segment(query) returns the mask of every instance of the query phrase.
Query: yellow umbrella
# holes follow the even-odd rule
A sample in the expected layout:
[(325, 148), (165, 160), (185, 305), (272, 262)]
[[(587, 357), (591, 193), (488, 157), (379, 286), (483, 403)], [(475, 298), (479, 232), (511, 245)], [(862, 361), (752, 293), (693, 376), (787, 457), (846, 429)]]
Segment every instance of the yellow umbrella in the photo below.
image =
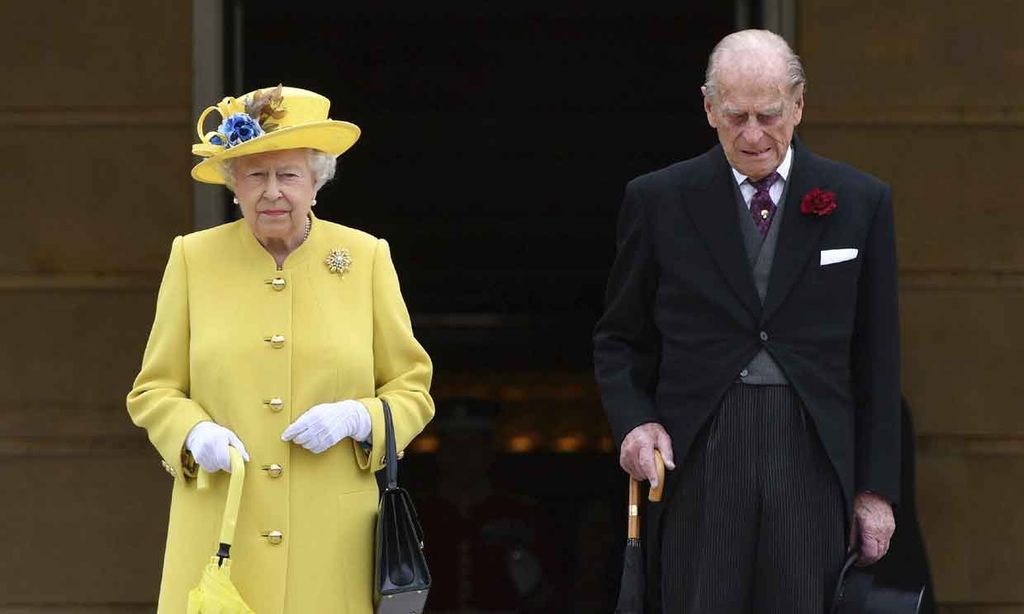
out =
[[(230, 579), (231, 562), (229, 554), (235, 531), (245, 472), (244, 463), (239, 452), (234, 447), (229, 447), (229, 451), (232, 469), (222, 523), (218, 553), (212, 557), (204, 569), (200, 583), (189, 594), (187, 614), (253, 614), (253, 610), (246, 604)], [(208, 487), (208, 474), (200, 470), (197, 486), (201, 489)]]

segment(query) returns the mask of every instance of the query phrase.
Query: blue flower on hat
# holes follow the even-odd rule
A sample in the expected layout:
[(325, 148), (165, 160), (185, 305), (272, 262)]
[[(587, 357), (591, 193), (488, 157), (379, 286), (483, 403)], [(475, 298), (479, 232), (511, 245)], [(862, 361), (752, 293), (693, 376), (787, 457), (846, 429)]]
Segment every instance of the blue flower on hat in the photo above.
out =
[[(227, 149), (265, 134), (258, 122), (246, 113), (236, 113), (226, 118), (217, 130), (219, 134), (211, 138), (210, 142), (215, 145), (222, 145)], [(227, 139), (226, 144), (220, 135)]]

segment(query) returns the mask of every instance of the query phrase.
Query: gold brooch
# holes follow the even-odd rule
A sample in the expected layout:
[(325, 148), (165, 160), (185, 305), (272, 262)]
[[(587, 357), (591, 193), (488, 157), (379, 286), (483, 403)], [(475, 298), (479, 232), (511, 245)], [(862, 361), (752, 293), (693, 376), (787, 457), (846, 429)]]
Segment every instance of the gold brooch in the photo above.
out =
[(350, 269), (352, 262), (351, 257), (347, 249), (342, 248), (340, 249), (331, 249), (329, 254), (324, 262), (332, 274), (338, 274), (343, 276)]

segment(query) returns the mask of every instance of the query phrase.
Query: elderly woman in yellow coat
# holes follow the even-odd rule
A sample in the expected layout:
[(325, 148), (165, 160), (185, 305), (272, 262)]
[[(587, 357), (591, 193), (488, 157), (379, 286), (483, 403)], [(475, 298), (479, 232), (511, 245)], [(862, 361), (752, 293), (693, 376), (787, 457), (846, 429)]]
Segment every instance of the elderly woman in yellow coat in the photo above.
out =
[[(378, 493), (373, 473), (384, 465), (384, 399), (392, 409), (398, 447), (402, 450), (431, 418), (434, 410), (429, 388), (433, 366), (415, 338), (387, 242), (351, 228), (320, 220), (311, 213), (317, 190), (333, 176), (336, 159), (360, 136), (356, 125), (328, 119), (329, 101), (316, 93), (280, 86), (253, 92), (240, 99), (226, 98), (199, 118), (200, 143), (192, 151), (206, 158), (191, 171), (197, 181), (229, 185), (244, 219), (174, 239), (158, 297), (155, 318), (138, 377), (126, 401), (133, 422), (145, 429), (174, 481), (158, 612), (180, 614), (216, 546), (229, 475), (228, 446), (236, 447), (248, 463), (232, 558), (232, 580), (248, 604), (259, 614), (372, 613), (373, 539)], [(217, 132), (203, 133), (203, 123), (214, 109), (224, 118)], [(196, 470), (211, 472), (210, 488), (197, 489)]]

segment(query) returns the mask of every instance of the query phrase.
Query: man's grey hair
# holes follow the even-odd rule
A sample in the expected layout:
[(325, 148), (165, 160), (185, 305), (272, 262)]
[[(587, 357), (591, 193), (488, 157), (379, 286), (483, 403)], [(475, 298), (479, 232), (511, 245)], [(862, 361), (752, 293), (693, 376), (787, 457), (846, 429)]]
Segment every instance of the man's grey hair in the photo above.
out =
[(806, 86), (806, 78), (800, 58), (782, 37), (768, 30), (749, 29), (732, 33), (721, 40), (711, 52), (707, 67), (704, 87), (705, 95), (714, 102), (718, 93), (719, 77), (723, 61), (745, 63), (759, 69), (772, 68), (771, 62), (762, 61), (773, 53), (783, 65), (785, 72), (785, 82), (790, 94), (802, 93)]
[[(313, 149), (307, 149), (307, 162), (314, 179), (314, 190), (318, 192), (327, 182), (334, 178), (336, 171), (337, 160), (335, 156)], [(234, 172), (235, 164), (238, 158), (230, 158), (220, 162), (220, 169), (226, 185), (234, 192)]]

